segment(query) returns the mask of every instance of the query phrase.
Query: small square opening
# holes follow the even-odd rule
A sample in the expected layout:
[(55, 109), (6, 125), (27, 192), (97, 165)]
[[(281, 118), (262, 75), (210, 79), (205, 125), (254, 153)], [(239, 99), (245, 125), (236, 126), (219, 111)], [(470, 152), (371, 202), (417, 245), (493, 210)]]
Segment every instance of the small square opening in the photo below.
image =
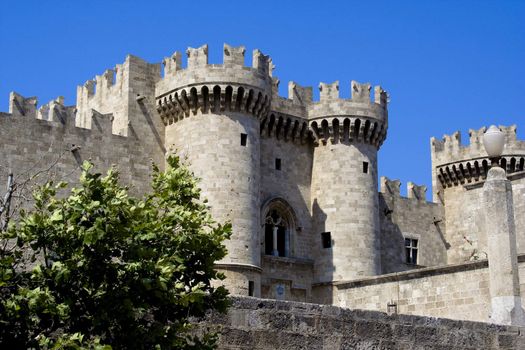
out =
[(331, 248), (332, 246), (331, 232), (322, 232), (321, 235), (322, 240), (322, 244), (323, 248)]
[(241, 135), (241, 146), (246, 146), (247, 144), (247, 134), (243, 133), (239, 134)]
[(363, 162), (363, 173), (366, 173), (364, 174), (368, 173), (369, 167), (369, 166), (368, 162)]
[(277, 170), (281, 170), (281, 160), (280, 158), (276, 158), (275, 161), (275, 169)]

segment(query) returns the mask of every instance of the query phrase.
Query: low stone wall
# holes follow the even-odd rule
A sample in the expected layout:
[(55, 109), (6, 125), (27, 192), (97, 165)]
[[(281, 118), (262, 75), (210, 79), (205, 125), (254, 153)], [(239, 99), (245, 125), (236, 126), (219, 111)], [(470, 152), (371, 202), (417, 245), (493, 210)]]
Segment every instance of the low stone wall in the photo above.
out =
[(200, 329), (207, 328), (220, 332), (219, 349), (398, 349), (525, 349), (525, 328), (499, 326), (491, 324), (405, 315), (389, 315), (379, 312), (347, 309), (333, 306), (243, 297), (233, 297), (231, 309), (226, 315), (214, 314), (209, 316), (206, 322), (200, 324)]
[[(397, 313), (427, 316), (452, 318), (450, 319), (489, 322), (490, 304), (488, 262), (484, 260), (473, 262), (437, 267), (427, 268), (360, 279), (348, 282), (337, 282), (330, 286), (316, 286), (325, 288), (332, 291), (326, 293), (318, 301), (324, 303), (330, 303), (344, 307), (371, 310), (387, 311), (387, 303), (392, 301), (397, 304)], [(525, 296), (525, 255), (518, 256), (522, 295)]]

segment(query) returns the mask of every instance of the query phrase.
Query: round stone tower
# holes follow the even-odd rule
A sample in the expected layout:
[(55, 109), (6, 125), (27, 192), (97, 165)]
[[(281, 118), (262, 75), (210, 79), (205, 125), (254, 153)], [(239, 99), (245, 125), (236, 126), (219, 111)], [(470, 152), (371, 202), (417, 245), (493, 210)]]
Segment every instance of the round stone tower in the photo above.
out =
[(253, 56), (253, 67), (244, 67), (244, 47), (232, 47), (224, 44), (224, 63), (220, 65), (208, 65), (207, 45), (194, 49), (187, 49), (188, 67), (181, 69), (181, 56), (178, 52), (165, 61), (165, 76), (157, 85), (156, 97), (158, 110), (166, 126), (166, 141), (167, 151), (175, 152), (188, 159), (191, 169), (200, 180), (203, 197), (208, 199), (214, 219), (220, 222), (231, 221), (233, 228), (232, 238), (226, 242), (228, 256), (218, 263), (218, 268), (228, 277), (224, 282), (232, 294), (260, 296), (260, 257), (259, 234), (260, 153), (259, 118), (268, 112), (271, 95), (271, 60), (255, 49)]
[(380, 233), (378, 212), (377, 151), (386, 137), (388, 120), (387, 115), (387, 93), (378, 86), (374, 90), (374, 101), (370, 96), (371, 84), (362, 84), (351, 81), (352, 99), (339, 99), (339, 82), (331, 84), (320, 83), (320, 102), (312, 104), (308, 111), (309, 122), (315, 141), (311, 190), (313, 223), (317, 254), (315, 258), (315, 281), (322, 282), (354, 279), (362, 276), (372, 276), (380, 273)]

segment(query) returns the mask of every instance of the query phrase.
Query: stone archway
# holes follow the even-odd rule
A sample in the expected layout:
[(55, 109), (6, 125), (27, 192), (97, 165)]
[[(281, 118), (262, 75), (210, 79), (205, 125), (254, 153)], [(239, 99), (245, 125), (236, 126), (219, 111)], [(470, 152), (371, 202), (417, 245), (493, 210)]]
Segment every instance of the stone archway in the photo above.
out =
[(265, 202), (262, 208), (261, 214), (262, 224), (261, 222), (262, 232), (261, 236), (263, 249), (262, 254), (283, 257), (290, 257), (295, 255), (295, 244), (297, 221), (295, 213), (290, 205), (283, 198), (273, 198)]

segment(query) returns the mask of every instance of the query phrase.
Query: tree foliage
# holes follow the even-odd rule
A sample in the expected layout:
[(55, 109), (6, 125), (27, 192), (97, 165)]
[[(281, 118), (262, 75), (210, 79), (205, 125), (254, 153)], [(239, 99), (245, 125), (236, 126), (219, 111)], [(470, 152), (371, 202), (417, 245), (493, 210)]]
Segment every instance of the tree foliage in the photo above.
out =
[[(57, 196), (57, 192), (65, 191), (65, 183), (47, 183), (34, 192), (34, 209), (29, 212), (21, 212), (20, 220), (1, 233), (4, 240), (16, 244), (17, 249), (0, 250), (0, 340), (1, 348), (98, 349), (193, 349), (212, 348), (215, 340), (213, 335), (205, 335), (199, 338), (189, 335), (189, 317), (201, 317), (210, 309), (224, 311), (227, 306), (227, 291), (222, 287), (212, 288), (210, 280), (224, 278), (214, 270), (214, 263), (224, 257), (227, 252), (221, 242), (229, 237), (231, 230), (230, 224), (221, 225), (211, 219), (205, 203), (199, 202), (200, 192), (196, 180), (186, 167), (182, 166), (178, 157), (170, 157), (165, 173), (154, 167), (151, 193), (140, 199), (130, 196), (127, 188), (119, 185), (118, 171), (110, 169), (105, 176), (93, 172), (91, 162), (84, 163), (79, 186), (72, 189), (67, 196)], [(33, 263), (32, 268), (22, 268), (19, 262), (29, 258)]]

